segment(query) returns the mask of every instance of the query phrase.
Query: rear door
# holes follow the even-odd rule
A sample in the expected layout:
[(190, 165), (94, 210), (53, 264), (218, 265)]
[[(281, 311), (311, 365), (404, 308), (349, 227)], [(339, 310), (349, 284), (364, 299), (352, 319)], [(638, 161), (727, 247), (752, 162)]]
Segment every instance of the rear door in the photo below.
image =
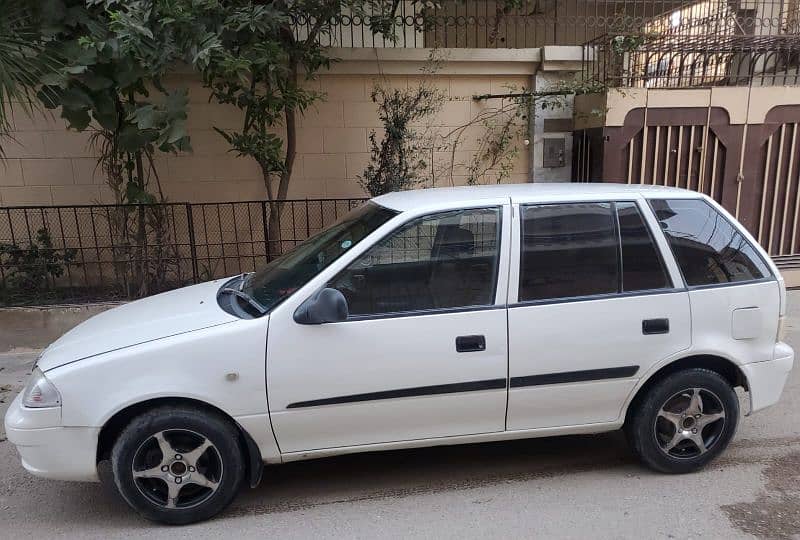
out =
[(781, 285), (767, 264), (765, 254), (747, 232), (736, 227), (722, 209), (701, 197), (687, 198), (653, 199), (650, 203), (674, 254), (688, 287), (694, 319), (693, 330), (693, 346), (698, 353), (725, 354), (745, 363), (772, 360), (781, 306)]
[(673, 260), (665, 261), (660, 250), (668, 249), (663, 237), (653, 234), (654, 218), (640, 199), (526, 204), (515, 206), (513, 254), (519, 258), (518, 264), (512, 259), (509, 316), (510, 387), (507, 424), (510, 430), (582, 425), (617, 421), (621, 414), (623, 405), (639, 378), (650, 366), (690, 346), (690, 312), (688, 296)]

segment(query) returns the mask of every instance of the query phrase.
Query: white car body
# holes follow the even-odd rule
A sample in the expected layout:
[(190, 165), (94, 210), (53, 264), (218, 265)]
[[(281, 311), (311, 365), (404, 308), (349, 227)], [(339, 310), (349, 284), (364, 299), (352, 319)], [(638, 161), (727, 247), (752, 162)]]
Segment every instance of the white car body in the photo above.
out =
[[(59, 407), (28, 408), (18, 396), (4, 418), (8, 438), (18, 449), (24, 468), (39, 476), (61, 480), (96, 481), (101, 432), (122, 415), (155, 400), (178, 399), (208, 404), (234, 420), (257, 448), (261, 461), (271, 464), (355, 452), (609, 431), (620, 428), (636, 392), (663, 367), (689, 358), (712, 357), (736, 367), (748, 391), (752, 413), (777, 402), (793, 362), (793, 349), (778, 340), (780, 318), (786, 311), (785, 286), (780, 274), (758, 243), (716, 203), (696, 193), (668, 188), (606, 184), (526, 185), (424, 190), (389, 194), (373, 202), (399, 212), (263, 317), (244, 319), (225, 312), (217, 303), (217, 292), (227, 280), (217, 280), (150, 297), (105, 312), (74, 328), (46, 349), (36, 364), (62, 396)], [(499, 267), (494, 304), (481, 309), (432, 311), (316, 325), (298, 324), (292, 317), (299, 306), (378, 240), (416, 217), (447, 210), (499, 206), (502, 213)], [(587, 201), (631, 201), (637, 204), (651, 231), (674, 287), (656, 294), (624, 294), (562, 302), (519, 303), (521, 205)], [(768, 265), (772, 277), (754, 282), (688, 288), (647, 198), (702, 198), (733, 222)], [(457, 335), (485, 335), (485, 349), (459, 355), (452, 344)], [(643, 336), (643, 319), (669, 318), (669, 333)], [(571, 380), (569, 374), (590, 372), (607, 370), (619, 376)], [(381, 397), (381, 391), (429, 388), (433, 389)]]

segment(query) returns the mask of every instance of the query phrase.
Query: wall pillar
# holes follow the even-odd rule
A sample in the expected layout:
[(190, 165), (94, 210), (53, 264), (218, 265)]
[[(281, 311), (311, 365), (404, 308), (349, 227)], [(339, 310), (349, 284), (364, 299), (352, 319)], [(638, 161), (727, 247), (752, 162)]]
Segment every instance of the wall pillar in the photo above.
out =
[[(533, 182), (570, 182), (574, 179), (572, 169), (574, 96), (566, 96), (541, 100), (533, 104), (534, 109), (531, 114), (531, 178)], [(534, 89), (538, 92), (558, 89), (560, 83), (574, 79), (583, 69), (583, 51), (581, 47), (569, 46), (545, 46), (542, 52), (542, 61), (540, 68), (534, 76)], [(542, 109), (542, 103), (547, 103), (546, 108)]]

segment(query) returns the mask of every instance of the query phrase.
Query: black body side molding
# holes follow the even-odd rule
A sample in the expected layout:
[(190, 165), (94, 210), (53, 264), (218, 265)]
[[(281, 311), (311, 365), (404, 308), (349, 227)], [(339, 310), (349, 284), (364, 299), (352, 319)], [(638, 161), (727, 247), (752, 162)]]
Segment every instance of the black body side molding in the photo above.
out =
[[(507, 389), (507, 380), (503, 378), (484, 380), (399, 389), (331, 397), (292, 403), (286, 407), (290, 409), (391, 399), (491, 390)], [(511, 377), (511, 388), (601, 380), (632, 377), (638, 372), (639, 366), (620, 367), (517, 377)]]

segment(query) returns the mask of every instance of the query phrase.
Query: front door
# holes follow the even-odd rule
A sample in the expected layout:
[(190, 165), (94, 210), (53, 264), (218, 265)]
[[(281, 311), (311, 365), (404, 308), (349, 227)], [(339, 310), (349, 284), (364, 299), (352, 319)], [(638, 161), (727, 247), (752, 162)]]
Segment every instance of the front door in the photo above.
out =
[(655, 364), (688, 347), (691, 339), (689, 298), (673, 262), (665, 263), (656, 246), (668, 249), (662, 236), (657, 241), (646, 223), (656, 223), (647, 208), (633, 200), (521, 205), (517, 227), (519, 270), (512, 282), (518, 298), (509, 308), (510, 387), (508, 413), (508, 430), (585, 425), (617, 421), (627, 398), (641, 375)]
[(506, 298), (510, 227), (508, 204), (436, 213), (413, 219), (375, 244), (328, 281), (326, 286), (338, 289), (347, 299), (351, 317), (345, 322), (313, 326), (295, 323), (290, 310), (281, 306), (271, 315), (267, 356), (268, 397), (273, 428), (282, 452), (298, 452), (319, 449), (503, 431), (505, 422), (508, 371)]

